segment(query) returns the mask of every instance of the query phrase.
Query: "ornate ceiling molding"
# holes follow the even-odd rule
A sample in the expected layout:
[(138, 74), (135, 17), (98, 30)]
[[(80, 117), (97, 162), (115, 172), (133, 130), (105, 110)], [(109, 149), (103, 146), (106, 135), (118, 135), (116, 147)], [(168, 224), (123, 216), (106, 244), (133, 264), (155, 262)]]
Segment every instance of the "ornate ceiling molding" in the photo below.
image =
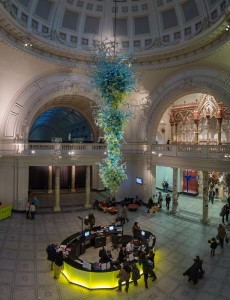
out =
[[(141, 69), (161, 68), (178, 65), (187, 62), (191, 62), (207, 55), (213, 51), (219, 48), (229, 41), (230, 37), (230, 31), (225, 30), (229, 23), (230, 13), (230, 8), (220, 19), (205, 30), (193, 37), (192, 39), (174, 44), (164, 45), (160, 42), (156, 43), (149, 48), (141, 49), (141, 51), (132, 53), (135, 64)], [(88, 50), (82, 50), (70, 47), (60, 42), (55, 38), (56, 34), (52, 35), (48, 39), (41, 35), (36, 34), (20, 24), (1, 4), (0, 6), (0, 36), (5, 43), (17, 48), (17, 49), (35, 57), (73, 68), (87, 68), (92, 56), (92, 51)], [(28, 38), (33, 46), (31, 47), (26, 47), (22, 44), (25, 38)], [(207, 25), (207, 20), (202, 21)]]

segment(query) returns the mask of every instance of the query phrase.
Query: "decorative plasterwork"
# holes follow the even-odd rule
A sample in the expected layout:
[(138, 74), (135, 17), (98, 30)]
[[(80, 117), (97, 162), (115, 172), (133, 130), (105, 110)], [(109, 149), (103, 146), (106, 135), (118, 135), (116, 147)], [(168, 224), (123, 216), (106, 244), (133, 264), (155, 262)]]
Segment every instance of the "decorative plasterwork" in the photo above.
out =
[(187, 103), (177, 105), (173, 105), (173, 106), (170, 112), (169, 122), (173, 125), (173, 124), (178, 123), (176, 124), (182, 123), (183, 125), (188, 124), (192, 124), (195, 122), (193, 121), (198, 121), (203, 118), (206, 119), (208, 116), (211, 120), (212, 117), (217, 118), (218, 118), (218, 110), (225, 112), (223, 115), (222, 119), (230, 119), (230, 114), (227, 109), (227, 108), (224, 104), (213, 97), (213, 96), (205, 94), (206, 95), (203, 95), (202, 99), (197, 99), (196, 103), (192, 103), (186, 104)]
[[(229, 11), (226, 10), (226, 14), (208, 29), (196, 36), (192, 39), (183, 43), (173, 44), (166, 47), (162, 44), (157, 43), (157, 47), (151, 47), (147, 49), (142, 49), (141, 51), (132, 53), (135, 62), (138, 66), (138, 68), (159, 68), (177, 65), (186, 62), (190, 62), (202, 57), (206, 56), (212, 51), (224, 45), (229, 39), (230, 35), (226, 28), (229, 18)], [(80, 49), (68, 47), (61, 43), (57, 44), (56, 40), (47, 40), (43, 37), (35, 34), (21, 25), (1, 6), (0, 7), (0, 21), (1, 25), (0, 30), (0, 35), (5, 42), (8, 43), (22, 51), (26, 52), (31, 55), (71, 67), (75, 67), (86, 68), (88, 65), (84, 63), (90, 61), (91, 53), (90, 49)], [(29, 37), (33, 47), (24, 47), (23, 44), (24, 37)]]
[(26, 140), (28, 137), (29, 129), (33, 122), (39, 114), (50, 108), (60, 106), (64, 106), (72, 108), (81, 112), (82, 114), (87, 120), (93, 129), (96, 137), (97, 135), (96, 130), (97, 130), (92, 117), (93, 106), (98, 96), (91, 86), (88, 78), (84, 76), (75, 74), (53, 74), (42, 77), (43, 78), (31, 83), (15, 96), (8, 111), (5, 113), (5, 125), (3, 125), (4, 132), (3, 134), (5, 138), (10, 139), (17, 137)]

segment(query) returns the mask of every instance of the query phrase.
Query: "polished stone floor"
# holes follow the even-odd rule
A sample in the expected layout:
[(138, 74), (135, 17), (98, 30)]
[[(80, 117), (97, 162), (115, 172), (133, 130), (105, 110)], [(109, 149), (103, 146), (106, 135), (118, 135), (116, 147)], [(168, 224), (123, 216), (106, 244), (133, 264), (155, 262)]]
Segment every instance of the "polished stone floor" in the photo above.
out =
[[(216, 228), (221, 221), (219, 215), (220, 211), (226, 200), (215, 200), (214, 204), (209, 206), (210, 225), (204, 225), (200, 222), (202, 209), (202, 199), (193, 197), (179, 196), (178, 215), (173, 216), (166, 210), (164, 201), (163, 210), (155, 214), (147, 213), (146, 207), (142, 206), (137, 212), (129, 212), (130, 223), (125, 224), (124, 233), (129, 234), (134, 221), (138, 221), (142, 228), (155, 233), (157, 238), (156, 249), (156, 266), (155, 271), (158, 278), (156, 282), (149, 281), (149, 288), (145, 290), (143, 278), (140, 279), (138, 287), (134, 287), (132, 282), (128, 293), (123, 292), (119, 294), (120, 299), (133, 299), (140, 300), (144, 299), (207, 300), (224, 300), (230, 299), (230, 244), (226, 245), (223, 250), (217, 248), (216, 257), (210, 257), (210, 252), (208, 240), (217, 234)], [(23, 213), (14, 213), (10, 218), (0, 221), (0, 300), (17, 300), (21, 299), (32, 300), (36, 299), (55, 300), (75, 300), (114, 299), (118, 296), (116, 290), (89, 290), (69, 283), (62, 274), (59, 280), (54, 280), (45, 251), (47, 245), (52, 242), (60, 243), (68, 236), (81, 229), (81, 221), (78, 216), (85, 217), (89, 212), (79, 205), (75, 208), (72, 203), (67, 212), (53, 213), (41, 207), (38, 215), (35, 220), (27, 220)], [(181, 275), (193, 262), (193, 258), (198, 254), (204, 261), (205, 277), (195, 286)], [(94, 211), (96, 218), (96, 224), (106, 225), (114, 221), (114, 216), (98, 211)], [(226, 228), (229, 232), (228, 225), (226, 224)]]

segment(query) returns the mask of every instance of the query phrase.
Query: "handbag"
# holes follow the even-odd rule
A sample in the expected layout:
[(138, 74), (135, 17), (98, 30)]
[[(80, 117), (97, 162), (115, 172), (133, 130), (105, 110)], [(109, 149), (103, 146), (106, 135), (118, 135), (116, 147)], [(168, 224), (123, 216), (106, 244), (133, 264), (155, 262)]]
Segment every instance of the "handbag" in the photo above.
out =
[(225, 241), (227, 244), (229, 241), (229, 240), (228, 236), (226, 236)]

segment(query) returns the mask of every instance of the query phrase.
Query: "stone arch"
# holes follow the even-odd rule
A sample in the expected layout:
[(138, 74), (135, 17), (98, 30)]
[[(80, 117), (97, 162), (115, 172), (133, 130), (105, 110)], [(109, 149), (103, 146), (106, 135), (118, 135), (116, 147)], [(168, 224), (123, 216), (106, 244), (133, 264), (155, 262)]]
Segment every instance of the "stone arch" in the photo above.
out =
[[(28, 140), (29, 128), (38, 115), (50, 108), (61, 106), (65, 106), (79, 111), (86, 119), (92, 128), (94, 136), (96, 139), (98, 134), (98, 129), (94, 122), (92, 114), (93, 112), (93, 108), (96, 104), (98, 96), (92, 88), (89, 77), (82, 75), (71, 73), (59, 73), (57, 74), (47, 74), (31, 82), (18, 93), (13, 100), (6, 115), (3, 125), (3, 137), (7, 139), (18, 138)], [(77, 108), (82, 107), (82, 112)]]
[(174, 74), (169, 78), (150, 95), (151, 103), (149, 109), (149, 113), (146, 122), (146, 135), (148, 140), (150, 144), (155, 143), (152, 138), (156, 136), (158, 125), (163, 114), (167, 108), (179, 98), (188, 94), (197, 93), (204, 93), (212, 95), (217, 98), (221, 100), (230, 110), (230, 104), (228, 100), (230, 99), (230, 92), (227, 84), (230, 79), (230, 70), (225, 70), (210, 68), (206, 67), (202, 68), (197, 67), (177, 74)]

